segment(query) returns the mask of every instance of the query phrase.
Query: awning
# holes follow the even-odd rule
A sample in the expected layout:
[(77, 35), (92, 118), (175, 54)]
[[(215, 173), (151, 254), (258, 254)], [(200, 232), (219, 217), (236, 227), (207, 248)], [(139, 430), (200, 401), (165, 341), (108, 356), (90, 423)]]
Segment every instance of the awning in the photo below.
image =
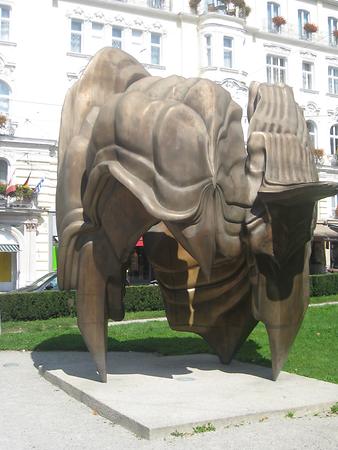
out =
[(314, 231), (314, 239), (317, 240), (334, 241), (338, 241), (338, 232), (337, 232), (332, 229), (327, 225), (321, 224), (317, 224)]
[(19, 245), (15, 244), (0, 244), (0, 252), (13, 253), (15, 253), (19, 251)]
[(137, 241), (136, 246), (137, 247), (143, 247), (144, 245), (143, 241), (143, 237), (139, 237), (141, 238)]
[(17, 241), (10, 231), (11, 230), (5, 229), (7, 228), (4, 228), (0, 229), (0, 252), (11, 253), (17, 253), (19, 250), (19, 245)]

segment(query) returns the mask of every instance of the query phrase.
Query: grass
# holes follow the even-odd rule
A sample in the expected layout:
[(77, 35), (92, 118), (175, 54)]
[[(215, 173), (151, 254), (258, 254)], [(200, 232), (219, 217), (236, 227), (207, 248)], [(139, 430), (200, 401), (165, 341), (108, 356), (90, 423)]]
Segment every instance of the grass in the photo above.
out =
[(332, 302), (338, 302), (338, 295), (331, 295), (329, 296), (325, 296), (311, 297), (310, 300), (310, 304), (314, 304)]
[[(305, 317), (303, 324), (284, 367), (286, 371), (331, 382), (338, 383), (338, 360), (336, 356), (338, 352), (338, 306), (326, 306), (319, 308), (310, 308)], [(166, 322), (152, 322), (138, 323), (109, 327), (108, 346), (109, 351), (134, 351), (157, 352), (164, 355), (171, 355), (201, 353), (213, 353), (203, 339), (192, 333), (181, 333), (171, 330)], [(59, 318), (43, 321), (21, 322), (4, 322), (2, 328), (3, 333), (0, 337), (0, 350), (75, 350), (82, 351), (86, 349), (74, 318)], [(264, 326), (260, 323), (251, 334), (236, 356), (238, 360), (266, 366), (271, 365), (268, 341)], [(126, 319), (163, 316), (164, 312), (155, 312), (131, 313), (127, 315)]]
[(334, 414), (338, 414), (338, 402), (333, 405), (332, 406), (330, 409), (331, 413)]
[(193, 428), (193, 432), (196, 434), (199, 433), (211, 432), (216, 431), (216, 430), (215, 426), (211, 423), (208, 423), (204, 425), (200, 425)]

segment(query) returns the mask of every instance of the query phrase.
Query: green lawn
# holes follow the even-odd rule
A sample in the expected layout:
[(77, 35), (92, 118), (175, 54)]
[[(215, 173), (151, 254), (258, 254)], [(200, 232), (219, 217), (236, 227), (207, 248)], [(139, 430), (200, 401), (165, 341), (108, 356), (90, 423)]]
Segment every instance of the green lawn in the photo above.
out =
[[(315, 308), (310, 308), (307, 313), (301, 329), (284, 368), (287, 371), (332, 382), (338, 383), (338, 305)], [(110, 351), (141, 351), (156, 352), (166, 355), (200, 353), (211, 352), (207, 344), (198, 336), (191, 333), (173, 332), (168, 326), (167, 322), (153, 322), (129, 324), (109, 327), (109, 333), (108, 346)], [(60, 318), (43, 321), (21, 322), (11, 322), (3, 323), (2, 332), (0, 339), (0, 350), (85, 350), (85, 346), (76, 325), (76, 318)], [(267, 336), (263, 325), (259, 324), (243, 346), (237, 356), (238, 360), (269, 366), (271, 363)], [(163, 316), (163, 311), (128, 314), (125, 319)]]
[(310, 303), (313, 304), (321, 303), (334, 302), (338, 302), (338, 295), (332, 295), (328, 296), (324, 296), (312, 297), (310, 299)]

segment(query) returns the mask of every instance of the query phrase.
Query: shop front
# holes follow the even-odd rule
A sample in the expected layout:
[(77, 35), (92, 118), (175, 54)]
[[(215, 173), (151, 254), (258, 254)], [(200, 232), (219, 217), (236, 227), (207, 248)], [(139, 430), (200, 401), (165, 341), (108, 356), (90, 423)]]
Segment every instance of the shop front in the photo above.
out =
[(141, 237), (136, 244), (134, 250), (130, 256), (128, 263), (127, 270), (127, 281), (129, 285), (150, 284), (150, 282), (154, 280), (154, 273), (152, 268), (146, 256), (143, 242), (143, 238)]

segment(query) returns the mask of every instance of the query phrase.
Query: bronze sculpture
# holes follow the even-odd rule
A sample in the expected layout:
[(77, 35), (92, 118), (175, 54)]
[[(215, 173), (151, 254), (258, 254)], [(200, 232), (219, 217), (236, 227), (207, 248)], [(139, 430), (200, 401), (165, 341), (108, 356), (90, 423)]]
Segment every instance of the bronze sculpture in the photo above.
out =
[(143, 234), (146, 253), (154, 268), (164, 300), (167, 317), (171, 328), (199, 333), (216, 352), (224, 363), (228, 363), (259, 321), (263, 321), (268, 332), (272, 357), (273, 379), (277, 378), (306, 310), (308, 298), (308, 264), (311, 237), (315, 223), (315, 206), (318, 199), (338, 192), (337, 184), (319, 181), (313, 160), (305, 121), (289, 87), (254, 83), (250, 86), (248, 116), (250, 121), (248, 142), (245, 146), (241, 124), (241, 109), (221, 86), (204, 79), (173, 76), (166, 78), (152, 77), (134, 58), (117, 49), (105, 48), (95, 55), (80, 79), (69, 91), (65, 100), (60, 131), (57, 200), (57, 219), (60, 242), (58, 277), (61, 289), (78, 289), (77, 307), (79, 328), (94, 359), (102, 380), (106, 381), (107, 319), (120, 320), (124, 317), (123, 302), (126, 262), (139, 237)]

